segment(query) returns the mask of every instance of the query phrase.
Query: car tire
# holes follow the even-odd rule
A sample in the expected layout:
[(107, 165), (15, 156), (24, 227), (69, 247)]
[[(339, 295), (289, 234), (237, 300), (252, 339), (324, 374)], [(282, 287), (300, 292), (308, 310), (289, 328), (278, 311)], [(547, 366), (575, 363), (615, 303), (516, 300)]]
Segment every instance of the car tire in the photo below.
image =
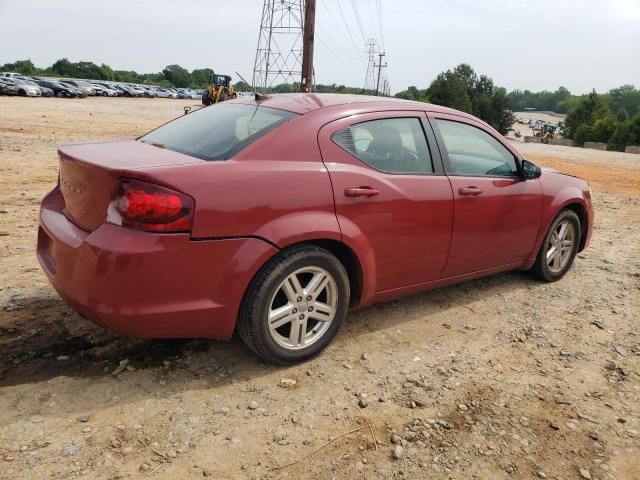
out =
[[(327, 250), (313, 245), (300, 245), (284, 251), (269, 261), (254, 278), (246, 292), (239, 314), (237, 332), (247, 346), (266, 361), (279, 365), (293, 364), (305, 361), (320, 353), (333, 339), (347, 314), (350, 297), (350, 286), (347, 273), (341, 262)], [(313, 289), (313, 284), (318, 285), (323, 288)]]
[(21, 89), (18, 92), (18, 96), (26, 96), (26, 91)]
[(558, 214), (551, 224), (545, 236), (533, 266), (530, 271), (536, 278), (548, 282), (553, 282), (562, 278), (571, 267), (580, 245), (581, 239), (581, 228), (579, 216), (573, 210), (565, 209)]

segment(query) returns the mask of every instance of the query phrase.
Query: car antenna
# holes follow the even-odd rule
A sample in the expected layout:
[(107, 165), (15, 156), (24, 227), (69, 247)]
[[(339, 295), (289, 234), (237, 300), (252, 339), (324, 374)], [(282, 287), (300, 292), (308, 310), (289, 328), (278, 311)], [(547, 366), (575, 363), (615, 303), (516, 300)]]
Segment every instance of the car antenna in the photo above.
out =
[[(265, 100), (266, 99), (270, 98), (270, 95), (266, 94), (261, 94), (256, 91), (254, 94), (255, 101)], [(236, 75), (246, 84), (249, 85), (249, 84), (240, 73), (236, 71)]]

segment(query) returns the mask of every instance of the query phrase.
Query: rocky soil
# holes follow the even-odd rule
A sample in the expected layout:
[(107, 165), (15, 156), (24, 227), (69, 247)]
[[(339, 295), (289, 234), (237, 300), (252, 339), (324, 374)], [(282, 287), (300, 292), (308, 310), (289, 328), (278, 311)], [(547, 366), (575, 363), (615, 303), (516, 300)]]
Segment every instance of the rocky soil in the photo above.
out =
[(59, 299), (38, 268), (34, 250), (39, 199), (54, 185), (57, 177), (56, 145), (70, 139), (137, 135), (182, 112), (183, 101), (163, 99), (28, 99), (0, 97), (0, 463), (0, 479), (133, 479), (140, 478), (339, 479), (370, 478), (395, 479), (639, 479), (640, 471), (640, 156), (529, 144), (517, 145), (530, 160), (588, 178), (594, 189), (597, 222), (591, 247), (579, 255), (571, 272), (556, 284), (542, 284), (519, 272), (498, 275), (353, 312), (328, 351), (306, 364), (283, 369), (263, 364), (237, 339), (226, 343), (202, 340), (166, 341), (119, 338), (80, 318)]

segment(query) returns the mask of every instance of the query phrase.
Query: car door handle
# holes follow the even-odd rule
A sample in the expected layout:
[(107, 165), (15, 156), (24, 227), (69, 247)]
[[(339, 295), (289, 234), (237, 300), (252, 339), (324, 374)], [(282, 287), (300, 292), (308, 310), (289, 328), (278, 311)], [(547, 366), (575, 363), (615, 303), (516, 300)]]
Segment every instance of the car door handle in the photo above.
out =
[(481, 188), (473, 186), (470, 186), (466, 187), (461, 187), (459, 190), (459, 194), (462, 195), (469, 196), (467, 195), (475, 196), (480, 194), (484, 191)]
[(360, 196), (369, 197), (375, 196), (380, 193), (379, 190), (374, 189), (369, 187), (358, 187), (356, 188), (346, 188), (344, 191), (345, 196), (350, 197), (362, 197)]

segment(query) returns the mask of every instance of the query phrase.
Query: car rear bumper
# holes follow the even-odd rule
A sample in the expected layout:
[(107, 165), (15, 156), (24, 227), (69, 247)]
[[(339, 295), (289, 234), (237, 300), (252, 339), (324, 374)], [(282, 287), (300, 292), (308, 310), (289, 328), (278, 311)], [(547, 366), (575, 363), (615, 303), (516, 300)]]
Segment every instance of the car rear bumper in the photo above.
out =
[(81, 314), (102, 326), (122, 335), (156, 338), (202, 338), (227, 339), (232, 335), (243, 294), (252, 278), (263, 263), (278, 251), (275, 247), (259, 239), (249, 238), (192, 241), (188, 234), (157, 234), (132, 230), (104, 223), (91, 233), (81, 229), (63, 215), (64, 201), (58, 187), (43, 199), (40, 214), (37, 254), (39, 262), (55, 289), (66, 302)]

